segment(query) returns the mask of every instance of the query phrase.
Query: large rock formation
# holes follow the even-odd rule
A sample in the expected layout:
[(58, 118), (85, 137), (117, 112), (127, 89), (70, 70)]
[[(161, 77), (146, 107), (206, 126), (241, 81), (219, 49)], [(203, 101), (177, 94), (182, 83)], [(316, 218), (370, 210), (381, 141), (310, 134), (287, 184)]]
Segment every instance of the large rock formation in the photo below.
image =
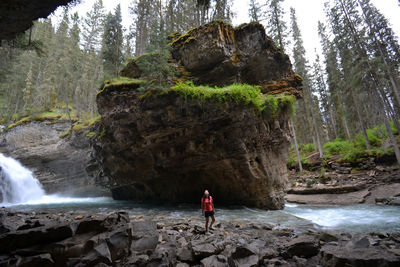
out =
[(98, 185), (96, 177), (100, 177), (101, 169), (95, 162), (89, 140), (85, 134), (75, 135), (70, 138), (60, 138), (60, 135), (71, 127), (69, 123), (58, 123), (54, 124), (38, 123), (29, 123), (24, 125), (18, 126), (8, 131), (0, 136), (0, 152), (19, 160), (24, 166), (30, 169), (42, 184), (47, 193), (61, 193), (71, 196), (92, 196), (107, 195), (108, 193), (105, 188)]
[[(103, 132), (98, 151), (106, 172), (111, 181), (110, 186), (115, 199), (149, 199), (173, 202), (198, 202), (204, 189), (209, 188), (217, 204), (238, 204), (270, 209), (281, 209), (284, 205), (284, 191), (287, 179), (286, 161), (290, 135), (288, 124), (290, 108), (281, 101), (275, 113), (256, 110), (251, 106), (230, 100), (221, 103), (212, 100), (200, 102), (194, 98), (186, 97), (173, 90), (165, 92), (150, 90), (146, 92), (137, 89), (140, 85), (134, 82), (128, 83), (107, 84), (97, 96), (98, 109), (102, 117)], [(174, 59), (185, 74), (179, 78), (191, 79), (198, 84), (223, 85), (235, 82), (244, 82), (261, 85), (264, 92), (279, 93), (300, 96), (301, 79), (293, 73), (289, 59), (267, 38), (261, 24), (248, 24), (235, 29), (228, 25), (217, 22), (196, 29), (172, 41)], [(140, 77), (140, 71), (133, 61), (128, 67), (132, 77)], [(123, 73), (128, 76), (129, 72), (126, 68)], [(231, 56), (238, 56), (238, 61)]]
[(23, 32), (27, 30), (33, 25), (33, 21), (39, 18), (45, 18), (59, 6), (67, 4), (75, 0), (6, 0), (2, 0), (0, 3), (0, 40), (9, 40), (15, 38), (16, 35)]
[[(184, 34), (174, 34), (170, 35), (172, 50), (172, 60), (178, 65), (177, 69), (182, 75), (181, 79), (188, 79), (197, 84), (213, 86), (223, 86), (235, 83), (245, 83), (260, 86), (263, 93), (276, 94), (287, 94), (294, 95), (298, 98), (301, 97), (302, 78), (293, 72), (289, 57), (278, 48), (270, 37), (266, 35), (263, 26), (258, 23), (243, 24), (235, 28), (220, 21), (216, 21), (194, 29)], [(133, 60), (121, 71), (121, 75), (132, 78), (138, 78), (143, 74), (138, 65), (142, 57), (138, 57), (137, 61)]]

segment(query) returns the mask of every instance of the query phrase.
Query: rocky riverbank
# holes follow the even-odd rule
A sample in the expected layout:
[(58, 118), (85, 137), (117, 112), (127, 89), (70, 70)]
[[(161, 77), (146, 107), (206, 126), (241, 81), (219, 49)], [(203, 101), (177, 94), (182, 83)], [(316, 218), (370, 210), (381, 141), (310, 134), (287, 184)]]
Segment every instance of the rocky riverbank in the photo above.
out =
[(335, 161), (329, 161), (326, 168), (317, 167), (312, 171), (308, 171), (301, 174), (292, 169), (289, 174), (290, 186), (285, 197), (288, 202), (303, 204), (354, 204), (358, 203), (400, 205), (400, 168), (396, 165), (375, 164), (373, 159), (369, 159), (365, 162), (361, 162), (360, 166), (350, 166), (347, 164), (342, 164)]
[(185, 219), (167, 220), (160, 216), (150, 220), (139, 216), (133, 217), (123, 211), (114, 212), (107, 214), (83, 214), (72, 212), (53, 214), (42, 212), (22, 213), (2, 208), (0, 212), (0, 266), (182, 266), (318, 266), (398, 266), (400, 262), (400, 233), (351, 234), (328, 231), (319, 231), (311, 227), (307, 230), (289, 229), (266, 223), (262, 224), (245, 223), (241, 221), (217, 223), (211, 233), (205, 234), (202, 221), (198, 219)]

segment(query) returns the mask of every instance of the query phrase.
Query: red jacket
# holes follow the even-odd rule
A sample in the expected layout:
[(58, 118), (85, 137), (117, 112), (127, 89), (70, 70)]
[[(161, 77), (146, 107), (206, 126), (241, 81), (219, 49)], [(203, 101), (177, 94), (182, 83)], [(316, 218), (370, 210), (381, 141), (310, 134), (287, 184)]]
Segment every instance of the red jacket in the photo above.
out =
[(213, 200), (211, 196), (208, 197), (210, 198), (203, 198), (201, 199), (203, 206), (203, 211), (213, 211), (213, 204), (212, 206)]

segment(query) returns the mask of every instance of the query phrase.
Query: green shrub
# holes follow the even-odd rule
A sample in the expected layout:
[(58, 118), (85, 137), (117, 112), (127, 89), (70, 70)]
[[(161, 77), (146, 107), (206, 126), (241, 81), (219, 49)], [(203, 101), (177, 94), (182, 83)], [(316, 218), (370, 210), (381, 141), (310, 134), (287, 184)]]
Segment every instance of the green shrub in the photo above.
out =
[(354, 147), (352, 143), (351, 142), (347, 140), (343, 140), (339, 138), (338, 138), (334, 140), (335, 141), (325, 143), (323, 146), (324, 153), (327, 157), (331, 157), (333, 155), (340, 155), (345, 154), (349, 151)]
[(315, 151), (315, 148), (313, 143), (308, 143), (310, 144), (300, 144), (299, 147), (299, 151), (302, 153), (310, 153)]

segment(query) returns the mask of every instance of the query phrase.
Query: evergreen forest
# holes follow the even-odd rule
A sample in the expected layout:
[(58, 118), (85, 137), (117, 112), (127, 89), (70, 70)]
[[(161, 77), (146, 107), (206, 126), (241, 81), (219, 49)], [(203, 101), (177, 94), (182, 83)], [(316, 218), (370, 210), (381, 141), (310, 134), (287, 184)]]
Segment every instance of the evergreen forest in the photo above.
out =
[[(290, 54), (294, 70), (303, 80), (303, 99), (297, 101), (291, 124), (293, 139), (288, 165), (299, 170), (308, 165), (310, 156), (317, 155), (322, 159), (328, 159), (334, 155), (339, 155), (341, 160), (350, 162), (365, 156), (383, 157), (391, 154), (400, 165), (399, 143), (400, 139), (400, 50), (398, 39), (389, 21), (370, 0), (325, 0), (324, 9), (326, 21), (319, 22), (318, 29), (306, 29), (318, 31), (322, 54), (317, 55), (314, 60), (309, 60), (306, 55), (302, 34), (305, 29), (300, 28), (295, 9), (283, 10), (284, 0), (250, 0), (248, 8), (249, 20), (261, 22), (269, 35), (283, 52)], [(131, 0), (129, 12), (134, 23), (128, 28), (123, 28), (121, 6), (117, 5), (113, 11), (106, 11), (102, 0), (96, 0), (90, 10), (83, 16), (71, 12), (72, 7), (65, 7), (57, 24), (52, 18), (37, 20), (31, 29), (11, 41), (2, 41), (0, 49), (0, 124), (10, 127), (33, 119), (37, 120), (53, 116), (71, 121), (71, 125), (78, 122), (89, 124), (97, 119), (96, 94), (103, 83), (119, 75), (120, 70), (130, 58), (161, 50), (159, 65), (168, 61), (168, 36), (177, 32), (182, 33), (211, 21), (220, 20), (231, 23), (235, 15), (232, 8), (234, 0), (159, 0), (153, 1)], [(156, 79), (159, 66), (149, 66)]]

